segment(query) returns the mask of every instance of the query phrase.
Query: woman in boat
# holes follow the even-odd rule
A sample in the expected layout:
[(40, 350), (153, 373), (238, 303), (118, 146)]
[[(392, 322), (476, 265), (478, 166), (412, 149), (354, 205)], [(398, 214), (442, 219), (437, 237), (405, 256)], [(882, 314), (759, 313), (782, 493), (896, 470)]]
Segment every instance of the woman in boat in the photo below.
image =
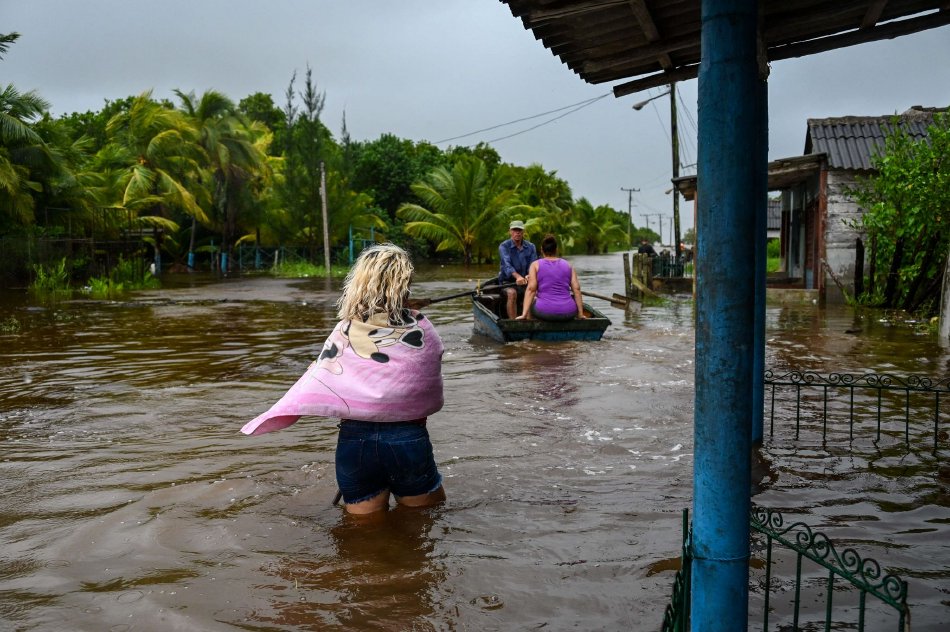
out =
[(336, 478), (348, 513), (366, 514), (387, 510), (391, 493), (401, 505), (420, 507), (443, 502), (445, 495), (426, 427), (426, 418), (443, 406), (443, 383), (441, 373), (443, 345), (431, 322), (421, 313), (406, 308), (413, 267), (406, 252), (393, 244), (380, 244), (363, 251), (348, 274), (338, 304), (339, 322), (330, 334), (319, 356), (291, 389), (273, 407), (241, 428), (244, 434), (260, 434), (287, 427), (306, 414), (341, 419), (336, 451)]
[(575, 318), (586, 319), (584, 312), (580, 285), (576, 272), (571, 264), (558, 256), (558, 246), (555, 236), (548, 233), (541, 242), (542, 258), (532, 263), (529, 269), (527, 288), (525, 294), (523, 313), (517, 318), (556, 321), (570, 320)]

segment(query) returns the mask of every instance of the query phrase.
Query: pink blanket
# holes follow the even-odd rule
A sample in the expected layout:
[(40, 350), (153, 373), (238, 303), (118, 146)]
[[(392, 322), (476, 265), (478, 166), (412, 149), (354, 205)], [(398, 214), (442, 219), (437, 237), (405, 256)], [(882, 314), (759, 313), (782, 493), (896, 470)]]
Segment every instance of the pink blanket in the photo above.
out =
[(367, 322), (341, 321), (330, 334), (318, 358), (282, 398), (267, 411), (242, 427), (241, 432), (249, 435), (262, 434), (290, 426), (302, 416), (308, 415), (382, 422), (408, 421), (423, 418), (441, 409), (443, 402), (443, 386), (441, 372), (442, 341), (428, 319), (414, 310), (412, 323), (395, 328), (387, 323), (385, 314), (374, 316)]

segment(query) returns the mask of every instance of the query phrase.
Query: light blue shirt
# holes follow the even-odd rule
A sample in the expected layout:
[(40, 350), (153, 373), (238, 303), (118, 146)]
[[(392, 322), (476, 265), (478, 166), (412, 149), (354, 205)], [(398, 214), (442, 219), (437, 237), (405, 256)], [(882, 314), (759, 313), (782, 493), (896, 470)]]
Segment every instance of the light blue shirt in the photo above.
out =
[(501, 284), (514, 281), (513, 277), (514, 271), (523, 276), (527, 276), (531, 263), (538, 259), (537, 250), (531, 242), (523, 239), (520, 251), (512, 239), (507, 239), (499, 245), (500, 264), (499, 283)]

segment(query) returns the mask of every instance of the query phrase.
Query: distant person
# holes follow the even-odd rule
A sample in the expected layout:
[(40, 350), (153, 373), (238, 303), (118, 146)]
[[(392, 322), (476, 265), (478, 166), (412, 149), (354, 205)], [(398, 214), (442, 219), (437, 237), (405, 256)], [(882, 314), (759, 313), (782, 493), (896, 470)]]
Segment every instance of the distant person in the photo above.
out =
[(415, 507), (433, 505), (446, 499), (426, 425), (427, 416), (443, 408), (443, 382), (441, 372), (443, 344), (431, 322), (420, 312), (404, 308), (414, 267), (405, 251), (392, 244), (378, 244), (363, 251), (348, 274), (337, 306), (340, 320), (327, 339), (318, 358), (290, 390), (276, 404), (240, 429), (244, 434), (255, 435), (285, 428), (306, 414), (340, 419), (336, 453), (336, 479), (348, 514), (368, 514), (388, 509), (391, 493), (399, 504)]
[(523, 313), (517, 319), (534, 319), (552, 321), (560, 321), (571, 320), (575, 318), (586, 319), (584, 312), (580, 284), (575, 270), (570, 263), (559, 257), (557, 241), (554, 235), (548, 234), (541, 241), (542, 258), (532, 263), (529, 269), (527, 289), (525, 293)]
[(651, 257), (656, 257), (657, 253), (653, 247), (648, 241), (644, 239), (638, 249), (638, 254), (647, 254)]
[(506, 310), (508, 318), (513, 319), (517, 316), (517, 304), (519, 299), (523, 297), (528, 281), (528, 272), (531, 264), (538, 259), (537, 250), (532, 243), (524, 239), (524, 223), (520, 220), (515, 220), (510, 223), (509, 230), (510, 238), (502, 242), (499, 247), (500, 262), (500, 269), (498, 281), (501, 285), (515, 283), (517, 287), (507, 287), (502, 290), (506, 298)]

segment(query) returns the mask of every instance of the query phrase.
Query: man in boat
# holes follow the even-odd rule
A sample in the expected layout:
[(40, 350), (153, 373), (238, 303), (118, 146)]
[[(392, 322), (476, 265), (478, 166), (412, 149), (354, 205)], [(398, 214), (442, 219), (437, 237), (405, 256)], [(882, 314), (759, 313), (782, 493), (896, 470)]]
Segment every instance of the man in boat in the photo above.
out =
[(516, 287), (508, 287), (503, 289), (506, 299), (506, 311), (508, 319), (514, 319), (518, 314), (517, 304), (519, 299), (523, 299), (524, 294), (528, 281), (527, 276), (531, 264), (538, 259), (536, 247), (530, 242), (524, 239), (524, 223), (520, 220), (515, 220), (510, 223), (509, 232), (510, 238), (502, 242), (499, 247), (500, 261), (500, 271), (498, 279), (500, 285), (515, 283)]

